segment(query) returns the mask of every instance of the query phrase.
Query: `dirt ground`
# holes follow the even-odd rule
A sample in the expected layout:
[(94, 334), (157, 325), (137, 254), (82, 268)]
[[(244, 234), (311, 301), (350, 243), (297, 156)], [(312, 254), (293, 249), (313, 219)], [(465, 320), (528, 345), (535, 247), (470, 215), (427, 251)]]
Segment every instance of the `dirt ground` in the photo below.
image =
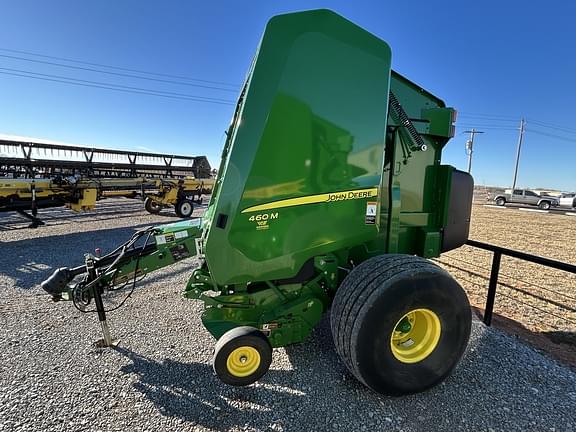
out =
[[(502, 256), (493, 320), (494, 325), (514, 334), (572, 366), (576, 366), (576, 275), (515, 259)], [(511, 208), (497, 208), (474, 204), (473, 210), (470, 239), (493, 244), (570, 263), (576, 265), (576, 217), (560, 214), (529, 212)], [(492, 253), (469, 246), (466, 246), (442, 255), (438, 262), (458, 279), (468, 293), (471, 303), (481, 316), (484, 310), (492, 258)]]

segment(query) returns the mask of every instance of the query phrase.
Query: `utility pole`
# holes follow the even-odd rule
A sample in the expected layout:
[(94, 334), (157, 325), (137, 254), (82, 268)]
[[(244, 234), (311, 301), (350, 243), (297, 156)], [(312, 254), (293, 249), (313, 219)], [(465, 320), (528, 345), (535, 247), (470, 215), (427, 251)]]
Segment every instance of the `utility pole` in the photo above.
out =
[(470, 138), (466, 143), (466, 153), (468, 157), (468, 165), (467, 172), (470, 173), (471, 171), (473, 148), (474, 138), (476, 134), (484, 133), (473, 128), (472, 130), (465, 131), (465, 133), (470, 133)]
[(521, 120), (519, 132), (519, 136), (517, 148), (515, 166), (513, 179), (512, 190), (512, 195), (514, 192), (514, 190), (516, 186), (519, 162), (521, 150), (525, 128), (525, 122), (524, 118), (521, 118)]

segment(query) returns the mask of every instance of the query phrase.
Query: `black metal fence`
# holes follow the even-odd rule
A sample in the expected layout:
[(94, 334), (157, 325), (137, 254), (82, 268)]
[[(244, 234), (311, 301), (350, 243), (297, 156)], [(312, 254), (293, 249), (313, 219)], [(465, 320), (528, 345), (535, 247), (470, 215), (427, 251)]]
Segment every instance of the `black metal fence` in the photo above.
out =
[[(532, 328), (538, 328), (555, 342), (576, 344), (576, 276), (576, 265), (469, 239), (467, 243), (469, 253), (474, 250), (491, 252), (490, 262), (475, 256), (471, 260), (464, 248), (456, 254), (444, 254), (437, 261), (441, 264), (470, 276), (458, 275), (457, 279), (461, 281), (476, 304), (485, 302), (483, 321), (486, 325), (491, 326), (496, 297), (501, 298), (507, 315), (515, 321), (528, 325)], [(515, 264), (501, 260), (503, 256), (554, 269), (555, 274), (538, 272), (535, 266)], [(541, 317), (537, 320), (532, 312)], [(570, 273), (564, 278), (562, 272)], [(512, 306), (515, 302), (519, 307)], [(567, 281), (572, 285), (566, 285)]]
[[(529, 262), (564, 271), (574, 274), (576, 274), (576, 265), (571, 264), (535, 255), (498, 246), (473, 240), (468, 240), (467, 245), (477, 248), (489, 251), (493, 253), (485, 310), (483, 320), (486, 325), (490, 326), (491, 324), (499, 277), (500, 272), (501, 260), (502, 255), (508, 256)], [(576, 301), (576, 297), (571, 299)]]

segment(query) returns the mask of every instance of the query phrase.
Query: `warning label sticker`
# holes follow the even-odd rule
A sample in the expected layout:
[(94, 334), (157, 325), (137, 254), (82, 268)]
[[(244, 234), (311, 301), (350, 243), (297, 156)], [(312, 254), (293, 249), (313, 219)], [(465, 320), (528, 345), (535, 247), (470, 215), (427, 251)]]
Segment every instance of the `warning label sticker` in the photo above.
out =
[(184, 238), (188, 237), (188, 231), (177, 231), (175, 234), (175, 238), (177, 239)]
[(174, 241), (175, 239), (176, 238), (174, 233), (166, 233), (168, 234), (155, 236), (156, 244), (159, 245)]
[(378, 202), (367, 202), (366, 212), (365, 219), (365, 224), (369, 225), (373, 225), (376, 223), (377, 203)]

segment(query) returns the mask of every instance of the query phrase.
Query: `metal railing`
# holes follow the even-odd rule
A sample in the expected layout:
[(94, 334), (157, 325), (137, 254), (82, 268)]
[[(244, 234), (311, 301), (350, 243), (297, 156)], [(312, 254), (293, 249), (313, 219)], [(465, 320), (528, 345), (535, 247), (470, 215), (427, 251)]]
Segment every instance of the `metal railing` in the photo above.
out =
[(491, 269), (489, 278), (489, 282), (483, 321), (487, 326), (491, 325), (494, 306), (496, 295), (501, 263), (501, 259), (502, 255), (518, 259), (571, 273), (576, 275), (576, 265), (571, 264), (506, 248), (473, 240), (468, 240), (466, 244), (470, 246), (492, 252), (493, 253)]

